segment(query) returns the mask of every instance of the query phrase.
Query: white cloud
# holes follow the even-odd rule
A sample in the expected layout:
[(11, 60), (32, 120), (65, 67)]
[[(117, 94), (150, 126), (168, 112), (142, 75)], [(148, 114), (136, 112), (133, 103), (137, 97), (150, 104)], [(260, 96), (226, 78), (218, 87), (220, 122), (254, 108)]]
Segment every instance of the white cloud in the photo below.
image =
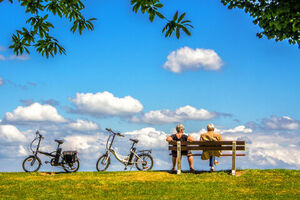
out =
[[(278, 137), (276, 141), (273, 135), (269, 137), (263, 137), (262, 136), (263, 140), (259, 137), (258, 137), (254, 139), (253, 137), (252, 143), (248, 145), (249, 151), (249, 156), (251, 161), (257, 162), (261, 165), (271, 164), (271, 165), (275, 166), (280, 162), (287, 163), (285, 164), (291, 165), (295, 165), (299, 167), (300, 167), (300, 158), (299, 156), (300, 152), (299, 147), (288, 146), (287, 144), (291, 143), (292, 141), (285, 142), (281, 141), (282, 137)], [(268, 138), (268, 141), (264, 140)]]
[(91, 121), (87, 121), (78, 119), (76, 122), (69, 123), (67, 126), (69, 128), (74, 129), (72, 130), (83, 131), (87, 131), (98, 130), (99, 128), (99, 126), (95, 123)]
[(165, 132), (157, 130), (156, 129), (151, 127), (147, 127), (139, 130), (136, 130), (124, 133), (125, 136), (129, 135), (133, 139), (138, 139), (139, 141), (139, 143), (138, 144), (142, 146), (144, 148), (150, 148), (157, 149), (161, 148), (163, 149), (167, 149), (167, 145), (168, 147), (166, 140), (167, 135)]
[(177, 49), (177, 51), (173, 51), (168, 55), (167, 59), (168, 60), (164, 63), (163, 68), (175, 73), (179, 73), (188, 70), (196, 70), (201, 68), (205, 70), (219, 70), (223, 64), (222, 60), (221, 59), (215, 51), (210, 49), (200, 49), (198, 48), (194, 50), (194, 49), (188, 47), (184, 47), (180, 49)]
[[(248, 133), (252, 133), (253, 131), (252, 129), (248, 128), (247, 129), (244, 125), (240, 125), (233, 128), (229, 129), (221, 129), (215, 128), (215, 132), (222, 134), (230, 134), (235, 133), (239, 134)], [(199, 141), (200, 139), (201, 134), (206, 133), (207, 131), (206, 129), (202, 128), (200, 131), (191, 133), (186, 133), (189, 135), (194, 138), (195, 141)]]
[(29, 152), (25, 149), (23, 145), (19, 145), (19, 148), (18, 152), (19, 156), (24, 156), (28, 155)]
[(243, 125), (241, 125), (234, 128), (230, 129), (225, 129), (218, 131), (222, 134), (227, 133), (251, 133), (254, 131), (250, 128), (247, 128)]
[(42, 105), (38, 103), (34, 103), (26, 107), (18, 106), (12, 113), (8, 111), (5, 115), (4, 120), (10, 122), (64, 122), (66, 121), (63, 117), (59, 115), (55, 107), (54, 107), (50, 105)]
[(77, 93), (75, 98), (71, 99), (70, 97), (70, 101), (75, 104), (76, 108), (74, 112), (96, 116), (107, 115), (112, 115), (110, 116), (117, 115), (115, 116), (129, 115), (143, 111), (143, 105), (136, 99), (130, 96), (126, 96), (122, 98), (115, 97), (112, 93), (106, 91), (102, 93), (91, 94), (93, 93)]
[(6, 47), (2, 46), (0, 46), (0, 51), (6, 51)]
[[(2, 77), (0, 77), (0, 86), (4, 85), (4, 79), (3, 81)], [(0, 59), (1, 61), (1, 57)]]
[(6, 60), (5, 55), (4, 57), (1, 53), (0, 55), (0, 62), (2, 59), (2, 61)]
[(273, 117), (267, 119), (263, 119), (262, 122), (263, 129), (280, 130), (295, 130), (300, 129), (300, 121), (298, 121), (287, 116), (279, 117), (275, 116), (271, 116)]
[(173, 111), (167, 109), (163, 110), (158, 110), (150, 111), (140, 116), (136, 116), (132, 117), (131, 121), (134, 122), (141, 122), (151, 124), (158, 124), (169, 123), (182, 122), (186, 120), (206, 120), (211, 119), (218, 116), (218, 114), (213, 112), (210, 112), (204, 109), (199, 109), (199, 110), (191, 106), (187, 105), (188, 106), (181, 107)]
[(246, 140), (246, 156), (245, 165), (250, 167), (261, 168), (281, 168), (284, 166), (290, 168), (300, 168), (300, 158), (299, 156), (300, 152), (299, 148), (300, 142), (300, 138), (298, 134), (293, 133), (289, 133), (279, 134), (274, 132), (267, 134), (263, 132), (254, 132), (250, 134), (248, 133), (224, 133), (222, 136), (224, 140)]
[(20, 55), (18, 56), (14, 55), (10, 55), (8, 59), (11, 60), (28, 60), (29, 59), (29, 55)]
[(23, 133), (20, 132), (15, 126), (11, 125), (0, 125), (0, 140), (6, 142), (25, 142), (26, 140), (26, 139)]
[(86, 159), (93, 159), (93, 160), (97, 159), (97, 157), (103, 153), (104, 153), (106, 141), (107, 138), (102, 134), (101, 133), (97, 133), (93, 135), (86, 135), (80, 134), (76, 135), (72, 135), (64, 137), (65, 142), (63, 145), (64, 150), (74, 150), (78, 151), (79, 155), (79, 158)]

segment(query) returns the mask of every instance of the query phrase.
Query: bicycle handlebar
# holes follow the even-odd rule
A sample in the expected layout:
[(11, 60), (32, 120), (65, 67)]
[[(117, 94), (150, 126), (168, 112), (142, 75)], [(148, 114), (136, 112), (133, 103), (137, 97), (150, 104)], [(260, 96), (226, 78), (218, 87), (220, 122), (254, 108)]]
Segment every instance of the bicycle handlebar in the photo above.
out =
[(124, 135), (117, 132), (113, 132), (110, 128), (106, 128), (107, 131), (113, 133), (113, 134), (121, 137), (126, 137)]

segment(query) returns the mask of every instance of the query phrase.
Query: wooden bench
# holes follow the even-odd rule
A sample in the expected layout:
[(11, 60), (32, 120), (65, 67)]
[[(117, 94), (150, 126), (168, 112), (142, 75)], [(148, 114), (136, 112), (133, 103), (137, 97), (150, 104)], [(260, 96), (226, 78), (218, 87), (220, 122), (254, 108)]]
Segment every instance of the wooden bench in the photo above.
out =
[[(232, 169), (231, 174), (235, 176), (236, 168), (236, 156), (245, 156), (245, 154), (237, 154), (237, 151), (245, 151), (245, 141), (200, 141), (188, 142), (173, 141), (169, 142), (169, 150), (177, 151), (177, 174), (181, 174), (181, 151), (191, 150), (192, 151), (214, 150), (222, 150), (221, 156), (232, 156)], [(196, 156), (200, 156), (203, 154), (193, 154), (193, 153), (191, 155)], [(222, 151), (230, 151), (229, 153), (225, 153)]]

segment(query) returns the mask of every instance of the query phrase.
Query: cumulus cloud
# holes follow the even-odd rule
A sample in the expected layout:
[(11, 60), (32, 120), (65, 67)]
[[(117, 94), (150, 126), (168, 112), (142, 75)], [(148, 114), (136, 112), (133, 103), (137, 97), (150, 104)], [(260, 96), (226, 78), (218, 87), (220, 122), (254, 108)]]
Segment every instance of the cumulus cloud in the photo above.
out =
[(64, 142), (63, 146), (64, 150), (77, 150), (79, 154), (79, 158), (84, 159), (91, 159), (94, 161), (105, 151), (106, 137), (104, 137), (103, 133), (97, 133), (93, 135), (86, 135), (82, 134), (72, 135), (64, 137), (65, 144)]
[(286, 116), (281, 117), (273, 116), (271, 118), (267, 118), (262, 120), (262, 127), (263, 129), (272, 130), (296, 130), (300, 129), (300, 121), (298, 121), (290, 117)]
[(247, 128), (247, 127), (243, 125), (240, 125), (236, 127), (231, 129), (223, 129), (222, 131), (222, 128), (219, 132), (222, 134), (227, 133), (251, 133), (254, 131), (250, 128)]
[(0, 125), (0, 142), (25, 142), (26, 140), (26, 139), (23, 133), (20, 132), (15, 126), (11, 125)]
[(42, 105), (38, 103), (34, 103), (26, 107), (19, 106), (12, 112), (7, 112), (5, 115), (4, 120), (8, 122), (58, 122), (64, 122), (66, 121), (63, 117), (59, 115), (55, 107), (54, 107), (50, 105)]
[(182, 122), (186, 120), (206, 120), (211, 119), (218, 116), (219, 114), (215, 112), (210, 112), (204, 109), (197, 109), (191, 106), (187, 105), (188, 106), (181, 107), (173, 111), (167, 109), (150, 111), (140, 116), (136, 116), (132, 117), (131, 121), (134, 122), (141, 122), (151, 124), (158, 124), (169, 123)]
[(95, 123), (91, 121), (87, 121), (78, 119), (76, 122), (68, 123), (70, 124), (66, 125), (69, 128), (74, 129), (72, 130), (83, 131), (89, 131), (98, 130), (99, 128), (99, 126)]
[(112, 93), (106, 91), (102, 93), (99, 92), (95, 94), (89, 93), (77, 93), (75, 98), (69, 100), (77, 107), (73, 112), (95, 116), (121, 116), (130, 115), (141, 112), (143, 109), (143, 105), (136, 99), (130, 96), (126, 96), (122, 98), (115, 97)]
[(171, 52), (167, 57), (167, 61), (164, 63), (163, 68), (175, 73), (178, 73), (189, 70), (196, 70), (200, 69), (209, 70), (218, 70), (222, 68), (223, 63), (221, 59), (215, 51), (210, 49), (202, 49), (196, 48), (195, 50), (191, 48), (187, 47), (184, 47)]
[(140, 145), (146, 148), (155, 148), (153, 149), (163, 148), (167, 149), (167, 144), (165, 140), (166, 140), (167, 135), (165, 132), (157, 130), (156, 129), (151, 127), (146, 127), (148, 128), (145, 128), (128, 132), (125, 132), (124, 135), (132, 137), (134, 139), (138, 139), (139, 141), (139, 145)]
[[(2, 77), (0, 77), (0, 86), (4, 85), (4, 79), (3, 81)], [(1, 61), (1, 57), (0, 59)]]
[(299, 147), (300, 138), (298, 134), (292, 133), (278, 134), (276, 133), (266, 134), (262, 132), (256, 132), (251, 134), (241, 134), (243, 133), (235, 134), (224, 134), (223, 137), (224, 140), (246, 140), (246, 147), (248, 159), (248, 165), (254, 165), (258, 167), (266, 166), (271, 167), (278, 167), (283, 165), (290, 168), (300, 168), (300, 160), (299, 156), (298, 156), (300, 152)]

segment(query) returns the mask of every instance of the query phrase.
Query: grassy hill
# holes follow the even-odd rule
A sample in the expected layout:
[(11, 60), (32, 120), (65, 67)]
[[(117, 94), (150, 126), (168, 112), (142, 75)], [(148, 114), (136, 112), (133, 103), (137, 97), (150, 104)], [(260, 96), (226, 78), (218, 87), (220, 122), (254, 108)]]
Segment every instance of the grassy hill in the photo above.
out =
[(80, 172), (71, 174), (67, 173), (47, 173), (43, 172), (31, 173), (0, 173), (0, 199), (240, 199), (300, 199), (300, 170), (291, 170), (278, 169), (274, 170), (250, 170), (238, 171), (236, 176), (231, 176), (225, 171), (211, 173), (205, 172), (197, 172), (196, 174), (186, 173), (178, 175), (160, 171), (144, 172)]

